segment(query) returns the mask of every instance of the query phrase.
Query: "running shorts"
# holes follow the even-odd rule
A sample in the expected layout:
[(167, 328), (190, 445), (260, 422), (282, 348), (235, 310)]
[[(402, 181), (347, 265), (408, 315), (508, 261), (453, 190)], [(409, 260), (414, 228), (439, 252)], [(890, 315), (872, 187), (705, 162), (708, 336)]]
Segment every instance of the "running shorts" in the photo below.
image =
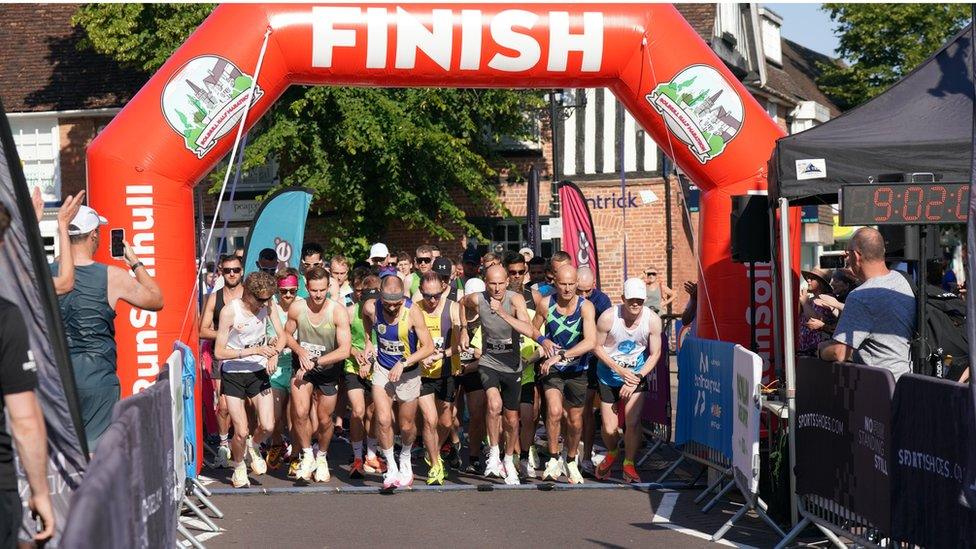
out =
[(270, 378), (266, 370), (262, 369), (254, 372), (236, 372), (232, 373), (226, 372), (223, 373), (221, 390), (224, 395), (241, 399), (252, 398), (271, 388)]
[[(623, 385), (614, 387), (605, 384), (601, 382), (599, 385), (600, 398), (602, 402), (609, 404), (614, 404), (620, 400), (620, 393)], [(633, 393), (635, 393), (648, 391), (648, 381), (646, 377), (642, 377)]]
[(564, 406), (572, 408), (584, 406), (587, 389), (587, 372), (583, 370), (581, 371), (550, 371), (549, 374), (542, 378), (543, 390), (547, 392), (554, 389), (559, 391), (563, 396)]
[(437, 400), (444, 402), (453, 403), (457, 392), (457, 386), (455, 377), (450, 376), (439, 378), (422, 378), (420, 397), (422, 396), (433, 394)]
[(504, 372), (488, 368), (480, 368), (478, 372), (480, 376), (482, 384), (486, 391), (493, 388), (499, 391), (502, 398), (503, 408), (510, 411), (515, 411), (519, 410), (521, 394), (521, 372)]
[(420, 368), (415, 366), (409, 370), (404, 371), (401, 375), (398, 381), (394, 382), (389, 381), (389, 370), (382, 367), (377, 364), (374, 368), (372, 380), (373, 389), (374, 393), (379, 390), (384, 390), (390, 398), (394, 398), (400, 402), (409, 402), (415, 400), (420, 397), (421, 383), (421, 372)]

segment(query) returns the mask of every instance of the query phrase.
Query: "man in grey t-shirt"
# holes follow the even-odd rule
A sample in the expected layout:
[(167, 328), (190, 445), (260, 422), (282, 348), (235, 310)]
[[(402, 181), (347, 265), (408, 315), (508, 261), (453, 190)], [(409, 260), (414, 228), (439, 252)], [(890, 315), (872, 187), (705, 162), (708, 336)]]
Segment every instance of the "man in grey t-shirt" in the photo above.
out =
[(865, 227), (856, 231), (847, 248), (847, 265), (863, 283), (849, 294), (832, 339), (821, 343), (818, 354), (825, 361), (848, 361), (888, 369), (897, 380), (901, 375), (910, 371), (910, 342), (916, 325), (916, 304), (914, 294), (907, 280), (901, 273), (889, 270), (884, 262), (885, 252), (883, 237), (876, 229)]

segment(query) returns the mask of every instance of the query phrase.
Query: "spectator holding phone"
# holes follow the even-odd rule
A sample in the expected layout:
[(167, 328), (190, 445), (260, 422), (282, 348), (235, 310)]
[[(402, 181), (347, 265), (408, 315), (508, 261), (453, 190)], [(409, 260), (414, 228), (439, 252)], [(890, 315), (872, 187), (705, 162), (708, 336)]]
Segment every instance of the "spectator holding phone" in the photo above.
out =
[[(89, 206), (81, 206), (68, 226), (70, 250), (75, 267), (74, 288), (58, 298), (68, 344), (89, 451), (93, 452), (100, 437), (110, 424), (113, 405), (120, 399), (120, 387), (116, 362), (117, 356), (114, 325), (117, 303), (121, 300), (135, 307), (151, 311), (159, 311), (163, 306), (163, 297), (159, 286), (124, 239), (121, 259), (125, 262), (126, 268), (94, 262), (93, 257), (100, 243), (99, 228), (108, 222)], [(57, 264), (51, 268), (57, 276)]]

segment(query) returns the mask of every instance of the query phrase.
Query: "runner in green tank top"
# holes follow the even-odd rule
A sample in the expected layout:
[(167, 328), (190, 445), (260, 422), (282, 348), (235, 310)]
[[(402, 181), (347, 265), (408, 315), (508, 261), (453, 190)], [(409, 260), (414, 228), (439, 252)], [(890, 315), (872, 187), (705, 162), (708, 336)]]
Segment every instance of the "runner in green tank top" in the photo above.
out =
[[(336, 405), (339, 375), (345, 360), (350, 356), (351, 349), (349, 320), (346, 308), (325, 297), (329, 284), (328, 272), (316, 266), (305, 273), (309, 297), (306, 301), (294, 304), (290, 309), (284, 330), (293, 353), (295, 372), (291, 387), (292, 409), (292, 423), (298, 443), (302, 449), (302, 456), (296, 477), (308, 481), (314, 470), (314, 480), (325, 483), (331, 478), (326, 457), (334, 426), (332, 416)], [(314, 392), (318, 422), (317, 436), (319, 444), (318, 455), (313, 459), (311, 445), (311, 424), (309, 416)], [(297, 330), (297, 338), (292, 336)]]
[[(352, 343), (352, 356), (346, 359), (344, 370), (344, 384), (350, 409), (350, 442), (353, 448), (354, 459), (350, 469), (350, 478), (362, 478), (365, 473), (384, 473), (386, 468), (376, 454), (376, 440), (372, 426), (372, 417), (373, 409), (371, 396), (372, 386), (371, 381), (372, 373), (369, 367), (370, 360), (364, 360), (362, 355), (365, 347), (365, 334), (361, 311), (363, 301), (377, 298), (380, 285), (380, 278), (371, 274), (368, 269), (359, 268), (353, 271), (352, 278), (353, 298), (354, 303), (346, 308), (349, 315)], [(366, 439), (366, 457), (363, 456), (363, 440)], [(362, 368), (361, 363), (367, 365)]]

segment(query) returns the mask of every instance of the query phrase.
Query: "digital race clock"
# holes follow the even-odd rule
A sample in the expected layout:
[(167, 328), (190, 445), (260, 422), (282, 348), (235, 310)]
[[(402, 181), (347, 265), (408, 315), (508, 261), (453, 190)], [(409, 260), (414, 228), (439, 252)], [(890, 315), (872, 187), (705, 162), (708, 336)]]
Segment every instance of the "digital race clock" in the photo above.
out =
[(929, 224), (966, 223), (970, 196), (969, 183), (897, 183), (891, 184), (841, 186), (840, 199), (840, 225)]

